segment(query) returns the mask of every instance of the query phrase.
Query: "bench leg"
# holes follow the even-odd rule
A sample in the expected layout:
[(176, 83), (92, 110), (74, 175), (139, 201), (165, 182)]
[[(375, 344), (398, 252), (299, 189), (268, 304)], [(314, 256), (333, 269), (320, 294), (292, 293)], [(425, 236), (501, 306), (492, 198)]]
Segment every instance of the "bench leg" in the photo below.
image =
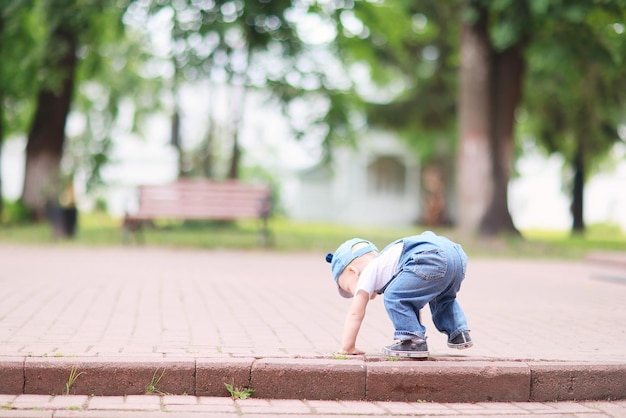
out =
[(133, 242), (140, 244), (144, 244), (143, 227), (143, 221), (137, 220), (125, 219), (123, 225), (123, 243), (128, 245)]
[(261, 226), (259, 232), (260, 236), (261, 244), (264, 247), (269, 247), (273, 245), (271, 233), (269, 229), (269, 222), (268, 217), (263, 217), (261, 220)]

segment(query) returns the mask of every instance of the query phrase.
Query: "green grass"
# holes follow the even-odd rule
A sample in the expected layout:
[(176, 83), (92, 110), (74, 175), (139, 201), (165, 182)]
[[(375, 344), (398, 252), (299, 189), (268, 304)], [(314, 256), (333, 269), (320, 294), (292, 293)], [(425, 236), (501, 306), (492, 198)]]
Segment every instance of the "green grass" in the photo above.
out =
[(80, 376), (86, 372), (78, 372), (78, 370), (77, 366), (73, 366), (70, 372), (70, 374), (66, 383), (65, 386), (64, 394), (66, 395), (70, 395), (71, 389), (74, 384), (78, 378)]
[[(462, 244), (467, 253), (474, 257), (518, 257), (575, 259), (584, 257), (587, 253), (597, 251), (626, 251), (626, 234), (613, 225), (591, 225), (584, 235), (573, 236), (567, 231), (545, 231), (535, 230), (523, 231), (523, 238), (513, 237), (500, 237), (489, 239), (477, 239), (460, 235), (454, 229), (435, 229), (435, 232), (446, 235)], [(270, 223), (273, 239), (272, 251), (286, 252), (303, 251), (325, 253), (334, 250), (342, 241), (356, 236), (369, 239), (381, 248), (398, 237), (420, 233), (425, 229), (418, 226), (402, 228), (358, 227), (316, 223), (303, 223), (280, 219), (272, 219)], [(265, 251), (259, 244), (258, 223), (254, 221), (224, 223), (208, 222), (158, 222), (156, 227), (144, 228), (144, 246), (211, 249), (239, 249)], [(110, 246), (139, 245), (135, 243), (124, 243), (121, 227), (121, 221), (102, 213), (80, 213), (77, 235), (71, 240), (54, 240), (48, 223), (22, 225), (0, 225), (0, 242), (22, 244), (50, 244), (66, 246)]]
[(158, 376), (159, 369), (156, 369), (150, 382), (146, 387), (145, 390), (145, 394), (148, 395), (154, 395), (152, 394), (161, 395), (165, 395), (168, 394), (160, 390), (157, 386), (163, 377), (165, 373), (165, 368)]
[(238, 388), (233, 386), (233, 385), (226, 383), (224, 383), (224, 384), (232, 399), (237, 400), (237, 399), (244, 400), (252, 396), (255, 391), (254, 389), (248, 388)]

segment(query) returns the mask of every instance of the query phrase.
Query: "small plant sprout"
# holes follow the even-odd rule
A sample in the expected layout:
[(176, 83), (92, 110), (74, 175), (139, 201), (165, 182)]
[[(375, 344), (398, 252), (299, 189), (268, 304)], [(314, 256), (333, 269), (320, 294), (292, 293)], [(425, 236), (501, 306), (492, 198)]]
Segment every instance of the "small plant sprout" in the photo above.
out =
[(348, 355), (346, 354), (341, 353), (337, 352), (333, 352), (335, 353), (332, 353), (332, 358), (338, 360), (344, 360), (348, 359)]
[(223, 383), (230, 394), (231, 398), (235, 400), (238, 399), (244, 400), (252, 396), (252, 395), (255, 391), (254, 389), (248, 388), (236, 388), (233, 384)]
[(146, 387), (145, 390), (145, 394), (149, 395), (150, 394), (154, 394), (163, 395), (168, 394), (158, 389), (158, 387), (157, 386), (164, 375), (165, 373), (165, 368), (157, 378), (157, 375), (160, 369), (156, 369), (150, 382)]
[(78, 372), (78, 370), (77, 366), (73, 366), (70, 372), (70, 374), (68, 380), (65, 385), (65, 389), (64, 393), (65, 395), (69, 395), (72, 387), (80, 375), (84, 374), (84, 372)]

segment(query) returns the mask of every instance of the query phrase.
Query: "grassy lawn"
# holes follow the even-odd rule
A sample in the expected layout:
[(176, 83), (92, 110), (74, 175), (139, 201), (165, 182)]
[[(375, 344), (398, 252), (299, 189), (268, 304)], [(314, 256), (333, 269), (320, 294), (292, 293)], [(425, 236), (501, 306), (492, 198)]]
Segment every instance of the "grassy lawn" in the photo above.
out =
[[(212, 222), (175, 223), (159, 222), (153, 227), (145, 228), (143, 233), (144, 243), (124, 242), (120, 220), (101, 213), (80, 213), (77, 235), (72, 239), (60, 241), (53, 239), (50, 226), (46, 223), (16, 226), (0, 225), (0, 242), (27, 244), (48, 244), (72, 246), (113, 246), (134, 245), (213, 249), (245, 249), (262, 250), (258, 233), (258, 223), (252, 221), (221, 224)], [(626, 251), (626, 235), (618, 228), (598, 225), (589, 227), (584, 236), (572, 236), (568, 231), (523, 231), (523, 238), (501, 237), (487, 240), (461, 236), (453, 229), (436, 229), (435, 231), (461, 243), (469, 255), (480, 257), (526, 257), (580, 259), (590, 252), (601, 251)], [(272, 219), (270, 223), (273, 239), (272, 251), (309, 251), (323, 253), (333, 251), (342, 241), (355, 236), (369, 239), (381, 248), (398, 237), (419, 233), (423, 231), (422, 227), (394, 228), (352, 227), (326, 224), (300, 223), (282, 219)]]

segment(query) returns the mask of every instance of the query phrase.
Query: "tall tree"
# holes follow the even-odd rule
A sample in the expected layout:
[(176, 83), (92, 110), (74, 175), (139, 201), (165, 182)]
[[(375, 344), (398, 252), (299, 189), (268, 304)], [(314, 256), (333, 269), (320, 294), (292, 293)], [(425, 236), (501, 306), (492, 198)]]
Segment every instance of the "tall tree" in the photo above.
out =
[[(364, 20), (371, 34), (372, 48), (376, 51), (369, 60), (374, 80), (385, 81), (403, 79), (403, 90), (394, 96), (388, 95), (380, 102), (369, 103), (367, 107), (368, 122), (375, 126), (381, 125), (396, 132), (412, 146), (421, 162), (421, 196), (420, 223), (427, 225), (443, 225), (451, 223), (454, 217), (453, 202), (453, 176), (454, 170), (453, 157), (456, 147), (455, 125), (458, 54), (457, 50), (459, 11), (444, 2), (404, 2), (405, 11), (395, 5), (389, 8), (396, 14), (401, 13), (405, 18), (381, 16), (379, 9), (364, 14), (360, 9), (377, 6), (369, 3), (355, 5), (355, 15)], [(393, 22), (393, 37), (388, 36), (390, 29), (385, 27), (385, 22)], [(389, 77), (383, 71), (396, 76)], [(387, 38), (392, 38), (387, 41), (380, 41)], [(398, 82), (391, 81), (392, 86)]]
[[(523, 100), (535, 126), (541, 126), (540, 136), (550, 151), (562, 153), (573, 166), (573, 230), (583, 230), (583, 192), (590, 162), (606, 153), (617, 139), (617, 125), (624, 120), (618, 110), (624, 106), (623, 90), (615, 87), (624, 83), (623, 71), (624, 39), (616, 34), (615, 23), (622, 32), (626, 4), (621, 0), (565, 2), (521, 2), (510, 0), (489, 1), (469, 0), (467, 4), (461, 46), (459, 129), (459, 150), (458, 185), (461, 228), (484, 235), (517, 232), (507, 208), (507, 186), (513, 162), (515, 115)], [(476, 170), (476, 151), (481, 148), (488, 149), (490, 173)], [(480, 85), (474, 84), (472, 73), (486, 82), (482, 92), (470, 91)], [(481, 114), (488, 121), (479, 132), (473, 125)], [(526, 71), (529, 58), (534, 67), (527, 78)], [(487, 98), (486, 104), (478, 97)]]
[(63, 25), (59, 25), (52, 30), (48, 40), (50, 53), (48, 53), (44, 62), (45, 68), (52, 73), (46, 81), (52, 84), (42, 86), (38, 94), (35, 115), (28, 136), (24, 185), (22, 198), (25, 205), (31, 209), (38, 220), (45, 216), (45, 208), (50, 190), (56, 191), (59, 187), (59, 167), (62, 156), (65, 137), (65, 127), (74, 89), (74, 80), (77, 60), (76, 55), (76, 50), (78, 46), (77, 34), (71, 29)]
[(615, 143), (621, 141), (617, 129), (626, 120), (623, 111), (626, 100), (626, 75), (623, 70), (626, 53), (626, 40), (623, 23), (626, 19), (626, 6), (620, 2), (606, 2), (602, 8), (590, 3), (579, 3), (577, 9), (560, 11), (560, 19), (554, 20), (540, 29), (533, 44), (529, 50), (529, 76), (527, 82), (528, 93), (525, 102), (525, 108), (529, 121), (526, 125), (529, 134), (536, 138), (541, 146), (550, 153), (557, 153), (563, 156), (566, 164), (570, 166), (571, 180), (565, 182), (570, 186), (573, 233), (585, 231), (584, 210), (584, 191), (586, 181), (608, 154)]
[(334, 23), (336, 35), (328, 49), (341, 59), (347, 74), (354, 73), (350, 87), (326, 92), (338, 117), (333, 122), (343, 128), (330, 130), (342, 135), (327, 135), (327, 145), (340, 141), (353, 131), (351, 121), (366, 118), (368, 126), (381, 127), (395, 132), (411, 146), (422, 167), (421, 222), (431, 225), (439, 225), (450, 222), (453, 216), (451, 205), (451, 174), (453, 167), (451, 162), (455, 146), (454, 126), (457, 53), (458, 10), (446, 3), (431, 1), (422, 2), (401, 1), (397, 2), (339, 2), (324, 4), (313, 10)]
[[(33, 83), (38, 92), (34, 116), (29, 133), (26, 154), (26, 167), (22, 199), (39, 219), (43, 216), (47, 200), (56, 198), (62, 187), (61, 179), (72, 181), (73, 174), (77, 174), (84, 180), (87, 193), (103, 181), (99, 171), (107, 162), (112, 143), (111, 134), (120, 109), (128, 109), (122, 102), (130, 103), (132, 115), (125, 115), (124, 120), (132, 119), (131, 130), (135, 130), (138, 116), (158, 106), (158, 99), (154, 94), (160, 84), (147, 69), (148, 59), (142, 38), (136, 33), (125, 33), (122, 19), (132, 2), (109, 0), (51, 0), (36, 2), (42, 14), (43, 57), (39, 63), (39, 72)], [(69, 112), (73, 109), (84, 118), (86, 129), (68, 138), (65, 126)]]
[(103, 2), (96, 0), (81, 1), (75, 0), (52, 0), (39, 3), (44, 17), (45, 38), (43, 58), (41, 62), (37, 81), (38, 91), (34, 115), (29, 131), (26, 152), (26, 165), (22, 199), (24, 203), (33, 213), (36, 219), (44, 218), (47, 200), (55, 197), (61, 186), (59, 169), (65, 142), (65, 128), (75, 91), (77, 67), (79, 63), (79, 49), (95, 47), (101, 25), (94, 23), (104, 16), (110, 17), (107, 11), (112, 10), (118, 12), (111, 25), (121, 24), (121, 11), (116, 1)]
[[(381, 73), (380, 68), (395, 67), (404, 83), (404, 91), (394, 96), (387, 96), (388, 103), (374, 105), (368, 117), (371, 123), (383, 123), (391, 128), (398, 127), (426, 140), (417, 141), (421, 150), (437, 147), (427, 142), (435, 142), (440, 145), (447, 129), (454, 126), (453, 115), (458, 115), (457, 196), (457, 224), (462, 230), (483, 235), (506, 233), (518, 234), (508, 208), (508, 185), (514, 161), (516, 113), (522, 103), (524, 90), (533, 95), (537, 85), (548, 83), (564, 69), (549, 69), (536, 83), (534, 76), (527, 82), (526, 67), (529, 46), (532, 56), (536, 45), (543, 44), (541, 55), (554, 56), (550, 51), (585, 48), (586, 53), (576, 55), (583, 61), (598, 64), (590, 55), (606, 48), (593, 46), (588, 33), (591, 27), (606, 29), (608, 21), (621, 22), (623, 18), (623, 1), (545, 2), (461, 0), (453, 4), (437, 2), (399, 2), (392, 4), (395, 13), (407, 13), (413, 22), (413, 28), (401, 18), (389, 19), (394, 25), (391, 29), (382, 23), (389, 4), (385, 2), (363, 2), (347, 3), (335, 13), (341, 35), (342, 22), (350, 21), (345, 15), (351, 12), (364, 24), (361, 31), (345, 41), (339, 35), (338, 42), (348, 45), (342, 57), (369, 62), (373, 79)], [(423, 77), (426, 60), (417, 58), (426, 51), (439, 58), (434, 60), (435, 76)], [(573, 24), (585, 17), (588, 21), (586, 30), (579, 30)], [(582, 61), (565, 60), (573, 68), (586, 68)], [(598, 22), (597, 13), (608, 13), (605, 23)], [(450, 70), (458, 64), (458, 85)], [(456, 106), (449, 104), (454, 91), (458, 91)], [(579, 133), (588, 132), (598, 130), (580, 126)], [(580, 115), (572, 114), (571, 121), (581, 123)], [(607, 115), (606, 107), (596, 107), (595, 111)], [(447, 39), (448, 34), (457, 34), (458, 42)], [(586, 158), (575, 158), (571, 160), (584, 165)], [(545, 113), (529, 115), (532, 119), (545, 117)], [(460, 25), (460, 32), (454, 25), (445, 24), (452, 21)], [(578, 186), (584, 176), (576, 175)], [(558, 88), (567, 91), (567, 82)], [(577, 191), (577, 200), (581, 202), (581, 192)], [(594, 91), (587, 87), (579, 91)], [(416, 23), (422, 31), (415, 31)], [(439, 127), (440, 135), (434, 134)], [(560, 145), (567, 141), (557, 140)]]
[[(4, 202), (2, 190), (2, 149), (4, 137), (4, 107), (5, 95), (4, 88), (0, 88), (0, 220), (2, 220)], [(7, 38), (5, 32), (5, 20), (6, 18), (3, 9), (0, 13), (0, 57), (4, 57), (5, 53), (4, 54), (5, 43)]]
[[(4, 200), (3, 202), (2, 183), (2, 148), (4, 136), (4, 97), (5, 95), (4, 88), (0, 88), (0, 220), (2, 220), (3, 210)], [(5, 43), (7, 38), (5, 32), (5, 19), (6, 19), (4, 11), (0, 11), (0, 57), (4, 57), (4, 53)]]
[(458, 227), (463, 231), (485, 235), (505, 233), (519, 234), (508, 209), (508, 185), (513, 165), (515, 112), (520, 104), (525, 64), (523, 54), (533, 24), (526, 2), (502, 1), (497, 4), (476, 0), (466, 2), (460, 41), (461, 64), (459, 70), (459, 150), (457, 164), (457, 188), (459, 208)]
[[(34, 7), (33, 1), (12, 0), (0, 3), (0, 62), (3, 62), (0, 66), (0, 162), (2, 153), (2, 146), (6, 136), (24, 129), (25, 120), (24, 116), (27, 112), (27, 104), (33, 93), (32, 83), (40, 50), (38, 46), (39, 40), (39, 13)], [(2, 217), (2, 177), (0, 173), (0, 220)]]
[[(229, 96), (231, 120), (227, 129), (231, 146), (230, 161), (226, 175), (230, 178), (238, 178), (241, 157), (240, 130), (244, 115), (248, 90), (265, 88), (276, 69), (266, 67), (264, 57), (269, 56), (290, 58), (300, 49), (300, 41), (288, 16), (292, 6), (291, 0), (261, 0), (245, 1), (221, 0), (213, 2), (184, 1), (154, 1), (148, 6), (152, 15), (165, 12), (171, 14), (171, 59), (175, 68), (172, 88), (177, 89), (185, 83), (207, 81), (212, 86), (210, 93), (216, 91), (215, 86), (226, 85)], [(207, 126), (206, 142), (215, 141), (215, 126)], [(211, 154), (212, 144), (204, 144), (207, 159)], [(179, 123), (183, 123), (184, 119), (179, 115), (172, 118)], [(183, 107), (175, 103), (175, 112), (180, 112)], [(207, 120), (214, 123), (217, 119), (209, 114)], [(211, 102), (210, 111), (218, 108)], [(172, 93), (177, 101), (178, 92)], [(178, 144), (181, 145), (182, 138), (178, 138)], [(211, 165), (210, 161), (205, 161), (205, 165)]]

